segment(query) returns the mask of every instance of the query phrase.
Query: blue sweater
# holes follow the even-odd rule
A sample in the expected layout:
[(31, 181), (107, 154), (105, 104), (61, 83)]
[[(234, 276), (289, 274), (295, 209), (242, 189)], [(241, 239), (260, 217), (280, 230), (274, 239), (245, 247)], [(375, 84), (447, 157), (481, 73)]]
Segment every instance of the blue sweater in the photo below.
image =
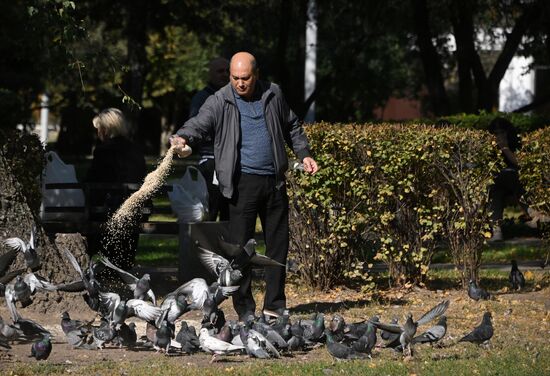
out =
[(260, 98), (255, 97), (250, 101), (246, 101), (234, 92), (237, 106), (240, 113), (241, 142), (240, 155), (241, 171), (245, 173), (259, 175), (275, 175), (273, 156), (272, 140), (267, 128), (263, 108), (263, 104)]

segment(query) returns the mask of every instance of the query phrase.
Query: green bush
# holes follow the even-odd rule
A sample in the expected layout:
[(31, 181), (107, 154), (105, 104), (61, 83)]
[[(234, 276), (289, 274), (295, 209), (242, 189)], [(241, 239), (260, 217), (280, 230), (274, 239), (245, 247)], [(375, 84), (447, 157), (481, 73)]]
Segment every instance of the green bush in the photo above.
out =
[(490, 112), (482, 111), (478, 114), (459, 114), (446, 116), (434, 119), (424, 119), (412, 121), (414, 123), (422, 123), (441, 126), (448, 125), (454, 125), (463, 128), (483, 130), (487, 130), (490, 123), (495, 117), (501, 117), (511, 121), (521, 134), (534, 131), (550, 124), (550, 119), (540, 115), (530, 115), (515, 113)]
[[(527, 134), (522, 137), (522, 148), (518, 154), (518, 158), (520, 167), (520, 179), (526, 192), (525, 195), (530, 207), (546, 215), (550, 215), (550, 126), (531, 133)], [(544, 238), (548, 241), (550, 238), (550, 229), (548, 223), (544, 223), (542, 227)]]
[(494, 173), (498, 171), (500, 160), (492, 136), (483, 131), (458, 129), (453, 127), (441, 128), (422, 125), (345, 125), (320, 123), (306, 129), (321, 170), (314, 176), (290, 173), (289, 184), (291, 235), (291, 249), (300, 266), (299, 274), (305, 283), (324, 290), (347, 278), (361, 277), (368, 282), (370, 278), (365, 272), (364, 263), (375, 258), (388, 263), (392, 283), (403, 284), (407, 282), (420, 283), (425, 278), (437, 240), (444, 234), (454, 239), (450, 247), (457, 253), (456, 260), (470, 276), (477, 274), (478, 259), (488, 227), (487, 191)]

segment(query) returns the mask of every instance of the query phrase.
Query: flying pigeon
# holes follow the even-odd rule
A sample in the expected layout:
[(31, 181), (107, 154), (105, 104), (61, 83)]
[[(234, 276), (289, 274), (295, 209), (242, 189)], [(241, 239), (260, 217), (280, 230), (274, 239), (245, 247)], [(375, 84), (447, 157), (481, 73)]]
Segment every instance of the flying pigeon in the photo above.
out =
[(123, 280), (133, 292), (135, 299), (144, 299), (148, 296), (152, 301), (155, 306), (156, 304), (156, 299), (154, 294), (150, 287), (150, 275), (146, 273), (140, 278), (138, 278), (118, 267), (113, 264), (104, 256), (100, 261), (108, 267), (118, 272)]
[(64, 254), (78, 274), (86, 292), (84, 296), (84, 299), (90, 308), (95, 311), (98, 311), (100, 306), (100, 295), (99, 297), (100, 286), (98, 282), (95, 278), (94, 272), (95, 264), (91, 262), (88, 268), (88, 276), (83, 272), (79, 264), (74, 256), (70, 251), (65, 249)]
[(233, 286), (237, 285), (243, 276), (241, 271), (233, 268), (230, 262), (226, 258), (200, 246), (198, 248), (197, 256), (203, 265), (212, 273), (216, 276), (218, 283), (222, 286)]
[[(213, 309), (223, 301), (236, 292), (239, 288), (239, 286), (221, 286), (216, 282), (209, 286), (203, 278), (195, 278), (180, 286), (170, 294), (177, 296), (182, 293), (186, 297), (189, 304), (189, 310), (202, 310), (204, 315), (210, 316)], [(210, 298), (215, 303), (215, 307), (207, 305), (205, 310), (205, 301)]]
[(233, 265), (234, 269), (242, 269), (251, 263), (253, 264), (267, 266), (280, 266), (285, 267), (285, 265), (266, 256), (258, 254), (255, 249), (256, 243), (255, 239), (250, 238), (244, 246), (229, 243), (225, 241), (223, 237), (219, 237), (218, 241), (221, 251), (234, 260)]
[(491, 322), (492, 316), (490, 312), (485, 312), (482, 321), (480, 325), (476, 327), (473, 331), (461, 338), (458, 342), (470, 342), (474, 343), (481, 344), (491, 339), (493, 335), (494, 330)]
[(512, 268), (509, 277), (509, 281), (512, 289), (515, 290), (521, 290), (525, 285), (525, 279), (523, 274), (519, 269), (515, 260), (512, 260)]
[[(182, 315), (190, 310), (186, 295), (180, 292), (179, 294), (171, 293), (167, 294), (160, 307), (163, 314), (159, 317), (164, 317), (168, 322), (172, 324)], [(157, 322), (157, 326), (160, 326), (161, 322)]]
[(35, 248), (36, 226), (34, 223), (31, 229), (30, 237), (28, 242), (26, 242), (21, 239), (17, 237), (8, 238), (3, 242), (8, 246), (13, 249), (23, 253), (25, 261), (27, 267), (34, 271), (40, 267), (40, 260)]
[(412, 354), (411, 343), (416, 333), (418, 326), (425, 324), (442, 315), (447, 309), (449, 305), (449, 301), (447, 300), (438, 304), (422, 316), (418, 321), (414, 321), (410, 313), (407, 315), (407, 319), (404, 325), (399, 325), (385, 324), (378, 322), (371, 322), (378, 328), (401, 335), (399, 339), (404, 353), (407, 348), (410, 357)]
[(472, 299), (476, 301), (482, 300), (486, 300), (490, 299), (490, 295), (487, 291), (482, 288), (477, 286), (476, 282), (474, 280), (470, 280), (469, 282), (468, 291), (468, 296)]

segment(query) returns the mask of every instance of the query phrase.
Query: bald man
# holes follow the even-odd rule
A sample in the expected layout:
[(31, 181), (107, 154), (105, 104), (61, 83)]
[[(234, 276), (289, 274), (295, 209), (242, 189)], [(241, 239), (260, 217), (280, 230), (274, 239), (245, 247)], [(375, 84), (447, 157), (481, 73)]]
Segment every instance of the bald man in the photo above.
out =
[[(230, 83), (208, 98), (196, 117), (189, 119), (171, 140), (178, 154), (185, 155), (184, 146), (198, 147), (211, 131), (214, 135), (215, 168), (221, 193), (229, 200), (229, 224), (231, 241), (243, 245), (254, 236), (256, 219), (259, 215), (266, 245), (266, 255), (281, 263), (286, 264), (289, 239), (288, 210), (288, 199), (285, 182), (285, 173), (289, 167), (285, 146), (289, 146), (303, 164), (305, 172), (312, 174), (317, 172), (318, 166), (311, 156), (307, 139), (297, 117), (289, 107), (278, 85), (259, 80), (257, 64), (254, 56), (246, 52), (239, 52), (233, 56), (230, 62)], [(284, 267), (268, 266), (265, 270), (266, 288), (263, 311), (274, 316), (282, 314), (286, 307), (285, 284), (286, 272)], [(252, 296), (250, 266), (242, 266), (244, 276), (239, 289), (233, 299), (233, 305), (241, 321), (251, 314), (255, 314), (256, 305)]]
[[(223, 196), (215, 183), (217, 179), (215, 177), (215, 168), (213, 138), (213, 134), (210, 134), (195, 153), (199, 155), (199, 163), (198, 168), (206, 180), (208, 193), (208, 220), (215, 221), (219, 218), (222, 222), (229, 220), (229, 210), (227, 201)], [(227, 84), (229, 80), (229, 61), (222, 57), (218, 57), (210, 61), (209, 66), (209, 73), (207, 86), (195, 94), (191, 101), (189, 114), (189, 118), (196, 116), (208, 97)]]

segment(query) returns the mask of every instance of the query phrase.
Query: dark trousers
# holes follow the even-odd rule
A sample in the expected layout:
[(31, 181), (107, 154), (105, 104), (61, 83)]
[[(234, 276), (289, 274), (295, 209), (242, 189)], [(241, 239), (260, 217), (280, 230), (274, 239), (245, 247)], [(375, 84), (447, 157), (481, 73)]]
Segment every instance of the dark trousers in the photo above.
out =
[(208, 159), (204, 162), (199, 164), (198, 169), (202, 174), (206, 181), (209, 196), (208, 219), (210, 221), (216, 221), (219, 213), (220, 221), (227, 221), (229, 218), (229, 209), (227, 200), (221, 193), (218, 186), (213, 184), (213, 179), (215, 168), (215, 163), (214, 159)]
[[(286, 265), (288, 251), (289, 237), (288, 210), (288, 198), (285, 185), (279, 188), (276, 187), (276, 180), (274, 176), (251, 175), (242, 173), (236, 180), (235, 184), (236, 190), (229, 204), (230, 217), (229, 222), (229, 231), (235, 243), (244, 244), (254, 236), (257, 215), (260, 217), (266, 248), (266, 256)], [(266, 266), (265, 271), (266, 288), (263, 308), (272, 310), (286, 308), (285, 284), (286, 274), (286, 268), (278, 266)], [(250, 264), (243, 272), (243, 278), (240, 288), (233, 298), (233, 306), (241, 319), (246, 314), (255, 312), (256, 305), (251, 292)]]
[(490, 188), (490, 202), (492, 213), (492, 220), (496, 222), (501, 221), (503, 217), (503, 212), (506, 205), (506, 200), (509, 196), (513, 199), (514, 203), (518, 203), (526, 213), (527, 209), (527, 205), (521, 202), (520, 198), (525, 192), (521, 184), (517, 170), (510, 168), (505, 168), (498, 173), (494, 180), (494, 184)]

